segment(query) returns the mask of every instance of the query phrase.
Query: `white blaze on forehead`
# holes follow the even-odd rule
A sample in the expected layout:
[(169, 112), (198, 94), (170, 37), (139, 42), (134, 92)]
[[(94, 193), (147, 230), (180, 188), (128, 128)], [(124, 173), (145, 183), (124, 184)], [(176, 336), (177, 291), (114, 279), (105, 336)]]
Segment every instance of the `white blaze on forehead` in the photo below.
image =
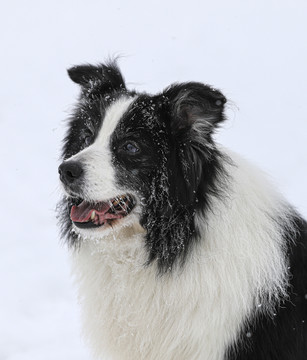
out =
[(136, 98), (131, 98), (123, 97), (118, 100), (107, 109), (105, 117), (101, 128), (95, 143), (99, 143), (100, 147), (103, 143), (103, 145), (108, 144), (111, 136), (123, 115), (128, 109), (130, 105), (134, 100)]
[(112, 162), (112, 156), (110, 146), (110, 139), (120, 120), (128, 109), (134, 98), (122, 97), (109, 107), (106, 112), (101, 128), (96, 139), (93, 144), (79, 153), (76, 160), (81, 161), (85, 169), (83, 195), (86, 200), (91, 201), (100, 201), (112, 198), (122, 194), (116, 183), (115, 172)]

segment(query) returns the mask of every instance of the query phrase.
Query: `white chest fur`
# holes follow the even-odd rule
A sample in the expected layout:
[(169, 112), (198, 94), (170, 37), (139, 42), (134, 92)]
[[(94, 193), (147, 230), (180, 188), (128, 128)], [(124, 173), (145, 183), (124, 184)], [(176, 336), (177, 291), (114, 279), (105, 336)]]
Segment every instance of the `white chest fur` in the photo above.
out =
[[(237, 330), (236, 315), (229, 310), (221, 316), (225, 303), (229, 298), (229, 294), (226, 299), (218, 285), (220, 280), (201, 270), (202, 265), (198, 260), (192, 266), (188, 265), (184, 272), (158, 277), (155, 266), (144, 267), (146, 257), (136, 255), (137, 252), (142, 253), (142, 234), (133, 239), (135, 248), (132, 252), (126, 251), (127, 258), (120, 256), (114, 258), (107, 248), (102, 251), (97, 251), (97, 244), (86, 243), (78, 254), (74, 255), (80, 292), (80, 298), (83, 308), (84, 332), (96, 357), (104, 359), (103, 355), (109, 355), (111, 359), (129, 360), (144, 359), (178, 360), (195, 359), (219, 360), (223, 358), (223, 351), (225, 346)], [(205, 285), (209, 279), (217, 285), (210, 288)]]

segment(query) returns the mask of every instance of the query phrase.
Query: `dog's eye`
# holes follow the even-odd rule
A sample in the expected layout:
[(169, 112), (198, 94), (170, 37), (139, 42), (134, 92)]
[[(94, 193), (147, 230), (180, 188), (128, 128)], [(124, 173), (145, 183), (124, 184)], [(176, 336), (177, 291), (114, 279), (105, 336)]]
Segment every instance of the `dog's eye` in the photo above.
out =
[(92, 144), (93, 140), (93, 136), (91, 135), (89, 135), (84, 138), (84, 143), (86, 147)]
[(126, 151), (127, 152), (133, 154), (137, 153), (138, 151), (139, 153), (139, 149), (135, 144), (131, 143), (127, 143), (124, 147), (124, 148)]

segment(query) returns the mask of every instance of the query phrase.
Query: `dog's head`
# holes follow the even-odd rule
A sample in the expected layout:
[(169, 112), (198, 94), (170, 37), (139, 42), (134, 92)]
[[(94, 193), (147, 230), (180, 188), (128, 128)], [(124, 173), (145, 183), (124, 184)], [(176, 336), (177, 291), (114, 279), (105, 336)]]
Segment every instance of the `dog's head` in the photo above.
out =
[(77, 236), (71, 229), (82, 236), (102, 237), (116, 227), (128, 226), (137, 221), (146, 230), (145, 243), (148, 250), (148, 263), (157, 260), (161, 272), (171, 268), (177, 259), (184, 260), (190, 246), (198, 237), (194, 219), (197, 211), (205, 212), (210, 205), (210, 197), (219, 191), (216, 180), (221, 168), (220, 155), (212, 139), (212, 135), (215, 129), (224, 119), (223, 110), (226, 100), (220, 91), (204, 84), (193, 82), (172, 85), (159, 94), (153, 96), (128, 90), (119, 69), (115, 62), (96, 66), (87, 65), (77, 66), (68, 70), (69, 77), (81, 87), (81, 95), (70, 120), (68, 132), (64, 140), (63, 161), (59, 168), (60, 178), (66, 193), (61, 206), (61, 216), (64, 232), (71, 243), (77, 243)]

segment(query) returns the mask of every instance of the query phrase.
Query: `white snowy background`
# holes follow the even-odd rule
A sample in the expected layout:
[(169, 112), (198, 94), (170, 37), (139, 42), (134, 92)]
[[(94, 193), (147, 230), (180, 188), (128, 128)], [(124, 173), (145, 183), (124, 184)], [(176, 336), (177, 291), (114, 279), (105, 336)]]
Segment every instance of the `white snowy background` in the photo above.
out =
[(278, 187), (303, 215), (307, 217), (307, 43), (307, 0), (287, 0), (161, 1), (97, 1), (37, 1), (33, 0), (23, 1), (9, 0), (0, 4), (0, 73), (1, 184), (0, 309), (0, 360), (85, 360), (91, 358), (80, 337), (79, 312), (75, 293), (70, 276), (68, 250), (60, 245), (55, 216), (55, 206), (60, 193), (57, 171), (62, 137), (65, 130), (65, 120), (78, 93), (78, 88), (66, 76), (66, 69), (74, 64), (103, 61), (110, 55), (123, 55), (120, 64), (129, 87), (154, 93), (173, 82), (193, 80), (211, 84), (222, 90), (231, 101), (227, 111), (228, 121), (215, 137), (218, 141), (251, 159), (271, 175)]

